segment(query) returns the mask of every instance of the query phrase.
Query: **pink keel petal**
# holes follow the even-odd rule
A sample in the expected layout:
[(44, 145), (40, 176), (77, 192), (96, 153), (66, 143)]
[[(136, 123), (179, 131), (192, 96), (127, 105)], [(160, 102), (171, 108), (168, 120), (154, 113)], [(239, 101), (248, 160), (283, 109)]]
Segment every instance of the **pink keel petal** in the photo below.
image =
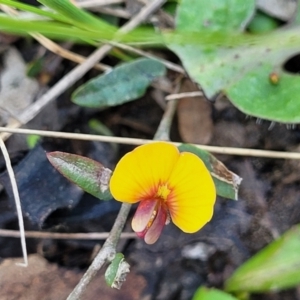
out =
[(156, 207), (158, 203), (158, 200), (154, 200), (150, 199), (152, 200), (144, 200), (140, 202), (134, 216), (132, 220), (132, 229), (136, 232), (142, 232), (146, 229), (148, 224), (151, 220), (155, 211)]
[(156, 216), (152, 224), (146, 233), (144, 239), (147, 244), (152, 244), (156, 242), (161, 234), (162, 231), (165, 225), (167, 218), (167, 211), (164, 207), (163, 205), (159, 204), (158, 207), (158, 211)]

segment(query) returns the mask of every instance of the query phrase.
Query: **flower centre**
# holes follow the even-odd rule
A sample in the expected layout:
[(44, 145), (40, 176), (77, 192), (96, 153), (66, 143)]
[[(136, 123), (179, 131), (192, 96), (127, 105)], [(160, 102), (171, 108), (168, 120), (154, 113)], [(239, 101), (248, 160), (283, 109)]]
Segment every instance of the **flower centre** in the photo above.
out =
[(171, 191), (168, 187), (167, 184), (162, 184), (164, 185), (159, 185), (156, 195), (156, 197), (161, 199), (165, 201), (167, 200), (167, 198)]

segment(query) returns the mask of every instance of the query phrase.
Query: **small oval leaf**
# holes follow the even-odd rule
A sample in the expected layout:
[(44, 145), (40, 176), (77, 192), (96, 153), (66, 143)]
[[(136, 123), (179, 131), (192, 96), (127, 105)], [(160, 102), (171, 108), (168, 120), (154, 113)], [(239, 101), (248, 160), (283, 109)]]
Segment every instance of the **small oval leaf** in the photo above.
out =
[(107, 106), (113, 106), (134, 100), (140, 97), (145, 93), (146, 89), (151, 83), (156, 78), (164, 75), (166, 70), (163, 64), (155, 60), (146, 58), (142, 58), (128, 63), (125, 63), (115, 68), (110, 72), (99, 76), (89, 81), (77, 89), (72, 96), (72, 101), (80, 106), (97, 108)]
[(125, 261), (124, 256), (122, 253), (117, 253), (105, 272), (105, 278), (107, 285), (113, 288), (120, 289), (122, 284), (126, 279), (127, 272), (128, 274), (130, 269), (130, 268), (129, 264)]
[(109, 190), (109, 182), (111, 175), (112, 171), (110, 169), (106, 168), (100, 163), (89, 158), (78, 155), (62, 152), (57, 151), (53, 152), (47, 153), (47, 157), (52, 165), (64, 176), (69, 180), (80, 187), (86, 192), (102, 200), (109, 200), (113, 198)]

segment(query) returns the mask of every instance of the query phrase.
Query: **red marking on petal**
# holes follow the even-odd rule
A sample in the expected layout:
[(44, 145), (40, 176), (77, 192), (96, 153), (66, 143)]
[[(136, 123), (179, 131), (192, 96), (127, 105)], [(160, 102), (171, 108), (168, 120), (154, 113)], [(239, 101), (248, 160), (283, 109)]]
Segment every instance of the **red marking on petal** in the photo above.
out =
[(166, 222), (168, 213), (164, 205), (159, 204), (158, 207), (158, 211), (156, 216), (152, 224), (149, 228), (145, 235), (144, 239), (147, 244), (152, 244), (156, 242), (161, 234)]
[(145, 231), (140, 232), (136, 232), (136, 235), (140, 238), (144, 239), (146, 232), (147, 234), (147, 229), (143, 230)]
[(139, 204), (134, 216), (132, 220), (132, 229), (136, 232), (140, 233), (147, 229), (147, 227), (150, 221), (150, 226), (152, 222), (152, 220), (156, 215), (155, 211), (158, 203), (158, 200), (154, 200), (150, 199), (152, 200), (142, 200)]

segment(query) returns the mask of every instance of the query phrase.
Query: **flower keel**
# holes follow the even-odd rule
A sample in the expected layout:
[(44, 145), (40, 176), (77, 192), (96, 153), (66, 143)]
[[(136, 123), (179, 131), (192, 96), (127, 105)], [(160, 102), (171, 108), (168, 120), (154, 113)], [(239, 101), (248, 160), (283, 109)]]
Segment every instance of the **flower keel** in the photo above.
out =
[(168, 214), (167, 209), (160, 199), (154, 200), (145, 200), (141, 201), (133, 218), (132, 223), (132, 227), (139, 237), (144, 239), (147, 244), (152, 244), (156, 242), (160, 235), (166, 223), (168, 218)]

